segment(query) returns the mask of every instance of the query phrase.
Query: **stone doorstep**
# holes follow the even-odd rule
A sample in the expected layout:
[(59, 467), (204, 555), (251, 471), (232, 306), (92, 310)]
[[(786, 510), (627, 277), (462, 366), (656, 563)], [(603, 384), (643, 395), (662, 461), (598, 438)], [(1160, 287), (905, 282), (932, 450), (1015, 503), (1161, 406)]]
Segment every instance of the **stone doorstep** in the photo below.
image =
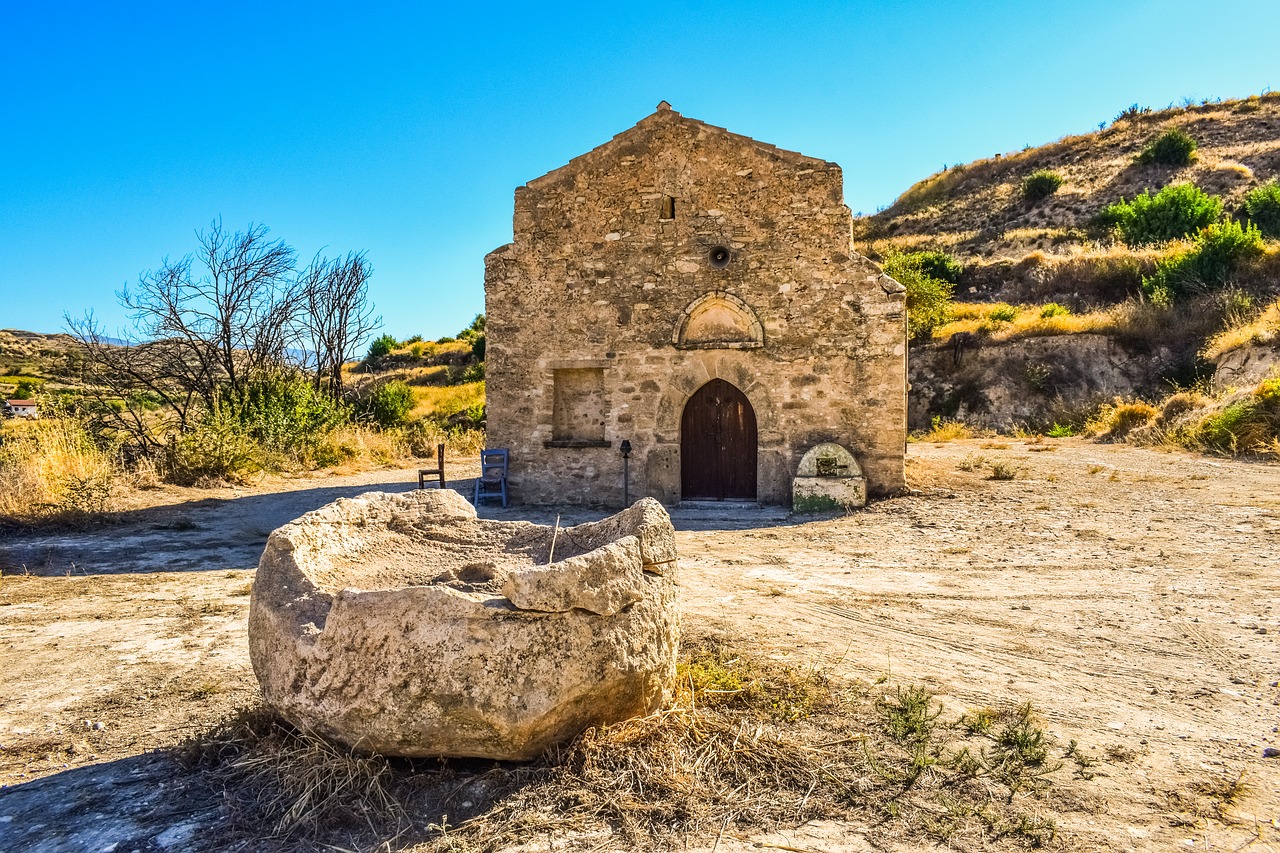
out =
[(790, 514), (790, 508), (785, 506), (763, 505), (751, 500), (735, 500), (713, 501), (691, 500), (693, 501), (681, 501), (677, 506), (667, 508), (673, 520), (684, 519), (688, 520), (718, 518), (756, 521), (760, 522), (786, 519)]

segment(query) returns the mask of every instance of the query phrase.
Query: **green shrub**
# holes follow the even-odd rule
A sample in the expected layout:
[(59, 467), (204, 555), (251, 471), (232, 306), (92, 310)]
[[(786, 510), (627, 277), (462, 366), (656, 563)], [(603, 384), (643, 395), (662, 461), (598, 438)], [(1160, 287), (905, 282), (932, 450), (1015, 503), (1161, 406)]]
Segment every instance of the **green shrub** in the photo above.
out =
[(988, 319), (997, 323), (1012, 322), (1017, 319), (1020, 313), (1020, 309), (1012, 305), (1002, 303), (995, 306), (990, 309), (987, 314)]
[(392, 335), (384, 334), (375, 339), (370, 345), (367, 357), (368, 360), (376, 360), (384, 357), (390, 354), (398, 345), (398, 341)]
[(1188, 166), (1194, 161), (1197, 144), (1193, 138), (1179, 128), (1169, 128), (1149, 143), (1137, 157), (1139, 163), (1177, 167)]
[(1071, 313), (1069, 308), (1057, 303), (1049, 303), (1041, 307), (1040, 318), (1045, 319), (1057, 316), (1065, 316)]
[(882, 266), (884, 272), (906, 287), (906, 301), (908, 334), (913, 341), (927, 338), (936, 327), (946, 322), (950, 318), (954, 282), (932, 275), (925, 271), (922, 256), (927, 253), (912, 253), (890, 252), (885, 256)]
[(1201, 421), (1193, 431), (1193, 438), (1206, 449), (1226, 454), (1265, 452), (1278, 446), (1277, 441), (1280, 437), (1280, 380), (1271, 380), (1276, 386), (1268, 389), (1265, 382), (1246, 397), (1230, 404)]
[(239, 422), (243, 431), (261, 446), (269, 450), (300, 458), (325, 434), (350, 419), (346, 406), (316, 388), (305, 376), (284, 374), (262, 376), (249, 383), (243, 400), (228, 403), (229, 411)]
[(1223, 206), (1220, 198), (1207, 194), (1194, 184), (1184, 183), (1166, 186), (1153, 196), (1146, 189), (1129, 203), (1123, 200), (1106, 207), (1098, 214), (1097, 221), (1101, 226), (1113, 228), (1121, 239), (1130, 246), (1159, 243), (1181, 238), (1199, 231), (1219, 219), (1222, 214)]
[(364, 402), (362, 408), (379, 426), (385, 429), (402, 424), (406, 421), (408, 413), (412, 410), (415, 402), (412, 390), (404, 381), (394, 380), (379, 386)]
[(245, 434), (238, 421), (228, 413), (215, 413), (206, 417), (193, 429), (176, 436), (167, 446), (160, 466), (166, 480), (181, 485), (190, 485), (202, 479), (235, 479), (261, 469), (258, 450), (251, 438)]
[(932, 250), (910, 253), (910, 257), (915, 259), (924, 273), (934, 278), (956, 284), (963, 272), (963, 266), (950, 255), (941, 251)]
[(1070, 437), (1076, 435), (1076, 430), (1074, 426), (1070, 424), (1060, 424), (1055, 421), (1046, 433), (1047, 437), (1058, 438)]
[(1025, 179), (1022, 184), (1022, 195), (1025, 201), (1033, 204), (1057, 192), (1064, 182), (1063, 177), (1056, 172), (1046, 169), (1041, 169), (1034, 172)]
[(19, 399), (28, 400), (33, 398), (40, 392), (43, 387), (44, 383), (38, 380), (23, 379), (18, 381), (16, 385), (15, 395), (15, 399)]
[(1185, 295), (1218, 290), (1228, 283), (1241, 263), (1262, 254), (1263, 246), (1260, 232), (1253, 224), (1246, 227), (1234, 220), (1211, 224), (1199, 234), (1190, 248), (1170, 255), (1160, 260), (1153, 275), (1143, 279), (1142, 288), (1156, 304), (1169, 305)]
[(1275, 179), (1268, 183), (1255, 188), (1245, 196), (1244, 205), (1250, 221), (1258, 228), (1262, 235), (1271, 238), (1280, 238), (1280, 184)]

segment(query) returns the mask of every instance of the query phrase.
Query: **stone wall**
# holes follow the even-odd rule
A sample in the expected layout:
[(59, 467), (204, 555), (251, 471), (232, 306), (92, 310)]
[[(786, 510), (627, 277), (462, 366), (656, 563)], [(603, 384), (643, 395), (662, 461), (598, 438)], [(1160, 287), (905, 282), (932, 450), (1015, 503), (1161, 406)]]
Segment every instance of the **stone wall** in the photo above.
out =
[(1165, 378), (1171, 366), (1179, 363), (1179, 355), (1173, 348), (1133, 349), (1112, 337), (1099, 334), (1075, 334), (986, 343), (964, 349), (958, 355), (951, 345), (923, 345), (912, 348), (910, 360), (910, 428), (927, 431), (934, 417), (958, 420), (974, 426), (1007, 430), (1018, 427), (1046, 428), (1056, 421), (1067, 422), (1116, 397), (1158, 398), (1168, 393), (1171, 386)]
[[(758, 500), (785, 504), (798, 460), (814, 444), (832, 440), (851, 449), (863, 467), (872, 495), (902, 489), (906, 424), (905, 308), (902, 288), (851, 248), (851, 214), (843, 203), (840, 168), (685, 118), (664, 106), (606, 144), (515, 191), (514, 241), (486, 257), (488, 444), (511, 449), (510, 487), (516, 501), (621, 505), (623, 491), (620, 441), (631, 441), (631, 497), (650, 495), (670, 504), (680, 499), (680, 423), (685, 401), (713, 377), (728, 380), (747, 395), (758, 422)], [(591, 413), (570, 414), (568, 397), (583, 397), (589, 376), (601, 393), (585, 393)], [(594, 417), (604, 429), (588, 429)]]

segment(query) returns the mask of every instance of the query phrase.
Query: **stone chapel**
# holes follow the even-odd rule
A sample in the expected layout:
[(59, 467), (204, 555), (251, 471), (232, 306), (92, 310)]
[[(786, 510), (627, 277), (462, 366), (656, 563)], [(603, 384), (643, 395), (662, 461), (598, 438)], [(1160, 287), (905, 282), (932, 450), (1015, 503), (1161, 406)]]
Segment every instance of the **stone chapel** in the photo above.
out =
[(485, 257), (487, 446), (510, 449), (509, 488), (514, 501), (534, 504), (563, 503), (615, 506), (648, 495), (668, 504), (693, 501), (749, 501), (772, 504), (800, 503), (801, 482), (822, 484), (821, 477), (861, 478), (863, 499), (903, 489), (907, 415), (905, 289), (854, 250), (839, 165), (774, 147), (683, 116), (663, 101), (655, 112), (608, 142), (515, 190), (513, 241)]

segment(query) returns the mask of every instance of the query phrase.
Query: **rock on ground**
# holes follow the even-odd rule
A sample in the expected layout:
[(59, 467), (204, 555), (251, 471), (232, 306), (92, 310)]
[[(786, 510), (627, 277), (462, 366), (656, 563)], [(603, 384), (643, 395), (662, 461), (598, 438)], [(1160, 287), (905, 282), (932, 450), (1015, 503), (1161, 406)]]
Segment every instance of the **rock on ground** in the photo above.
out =
[(422, 490), (399, 495), (374, 492), (335, 502), (276, 530), (268, 540), (253, 587), (249, 626), (250, 656), (267, 704), (293, 725), (362, 749), (400, 756), (468, 756), (513, 760), (528, 760), (588, 727), (655, 711), (674, 675), (678, 633), (674, 533), (665, 509), (649, 498), (601, 521), (561, 529), (524, 522), (478, 520), (473, 506), (452, 490)]

